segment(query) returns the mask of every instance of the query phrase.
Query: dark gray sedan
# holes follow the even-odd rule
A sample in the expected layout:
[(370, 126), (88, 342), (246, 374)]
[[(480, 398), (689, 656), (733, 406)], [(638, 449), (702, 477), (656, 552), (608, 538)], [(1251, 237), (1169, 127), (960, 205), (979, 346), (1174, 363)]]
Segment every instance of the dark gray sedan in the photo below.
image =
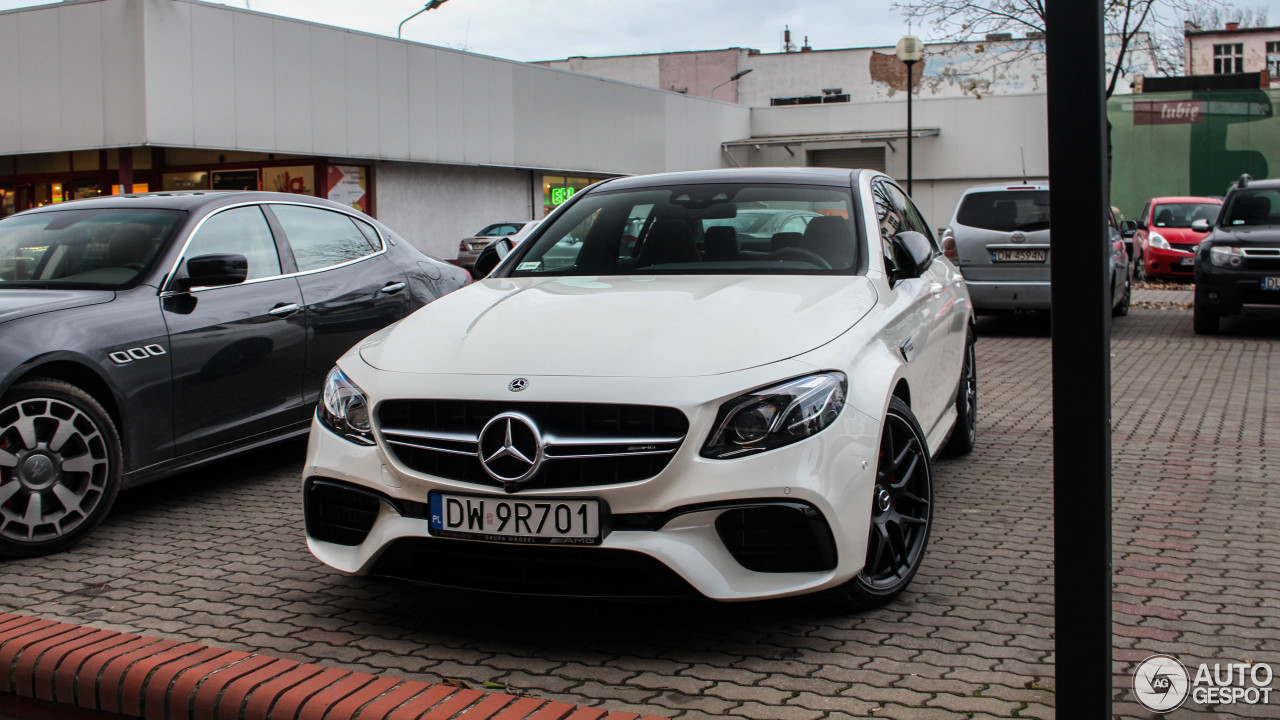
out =
[(464, 271), (423, 255), (380, 222), (335, 202), (297, 195), (252, 192), (197, 192), (122, 196), (75, 201), (28, 211), (0, 220), (0, 556), (32, 556), (65, 549), (87, 535), (105, 516), (119, 491), (209, 461), (306, 433), (328, 369), (355, 342), (468, 282)]

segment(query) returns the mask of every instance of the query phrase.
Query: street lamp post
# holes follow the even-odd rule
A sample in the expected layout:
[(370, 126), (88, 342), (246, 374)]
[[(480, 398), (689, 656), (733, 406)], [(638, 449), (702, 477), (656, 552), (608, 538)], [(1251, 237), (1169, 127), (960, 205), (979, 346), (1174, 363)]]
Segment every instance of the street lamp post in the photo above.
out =
[(896, 57), (907, 66), (907, 194), (912, 195), (913, 171), (913, 128), (912, 105), (913, 86), (912, 81), (912, 69), (914, 64), (923, 58), (923, 44), (916, 36), (908, 35), (900, 39), (896, 47)]
[(736, 81), (747, 74), (753, 71), (753, 68), (749, 68), (740, 71), (734, 74), (728, 79), (718, 84), (712, 88), (708, 95), (708, 98), (713, 98), (715, 90), (724, 85)]
[(437, 8), (449, 0), (429, 0), (422, 9), (414, 13), (400, 22), (397, 29), (397, 38), (401, 38), (402, 29), (404, 24), (415, 17), (423, 13)]

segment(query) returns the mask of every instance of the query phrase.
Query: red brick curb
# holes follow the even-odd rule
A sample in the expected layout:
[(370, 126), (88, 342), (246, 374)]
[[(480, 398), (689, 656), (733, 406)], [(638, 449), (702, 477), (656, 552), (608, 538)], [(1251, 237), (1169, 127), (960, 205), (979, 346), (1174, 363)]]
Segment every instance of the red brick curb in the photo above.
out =
[(91, 628), (0, 612), (0, 720), (663, 720), (655, 717), (525, 697), (395, 679), (304, 664), (260, 654), (239, 652)]

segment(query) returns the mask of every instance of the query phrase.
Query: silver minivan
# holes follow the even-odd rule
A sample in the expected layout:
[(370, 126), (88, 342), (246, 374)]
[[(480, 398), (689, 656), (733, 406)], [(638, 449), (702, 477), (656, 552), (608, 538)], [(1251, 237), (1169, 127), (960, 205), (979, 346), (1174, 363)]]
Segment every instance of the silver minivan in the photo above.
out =
[[(962, 195), (950, 224), (942, 233), (943, 250), (964, 275), (975, 310), (981, 312), (1049, 310), (1051, 305), (1050, 278), (1050, 225), (1049, 186), (1044, 183), (1025, 183), (1016, 185), (992, 185), (970, 188)], [(1111, 216), (1106, 241), (1111, 244), (1110, 266), (1113, 315), (1122, 315), (1128, 312), (1130, 294), (1127, 254), (1116, 222)]]

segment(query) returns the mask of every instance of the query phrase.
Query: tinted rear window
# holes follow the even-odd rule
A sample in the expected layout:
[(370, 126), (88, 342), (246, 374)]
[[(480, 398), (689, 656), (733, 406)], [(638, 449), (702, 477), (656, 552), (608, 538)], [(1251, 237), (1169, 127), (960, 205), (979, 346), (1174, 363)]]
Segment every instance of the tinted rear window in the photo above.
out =
[(1050, 221), (1049, 194), (1047, 190), (1014, 190), (970, 193), (963, 198), (957, 213), (956, 222), (961, 225), (1003, 232), (1019, 231), (1031, 231), (1047, 229)]

